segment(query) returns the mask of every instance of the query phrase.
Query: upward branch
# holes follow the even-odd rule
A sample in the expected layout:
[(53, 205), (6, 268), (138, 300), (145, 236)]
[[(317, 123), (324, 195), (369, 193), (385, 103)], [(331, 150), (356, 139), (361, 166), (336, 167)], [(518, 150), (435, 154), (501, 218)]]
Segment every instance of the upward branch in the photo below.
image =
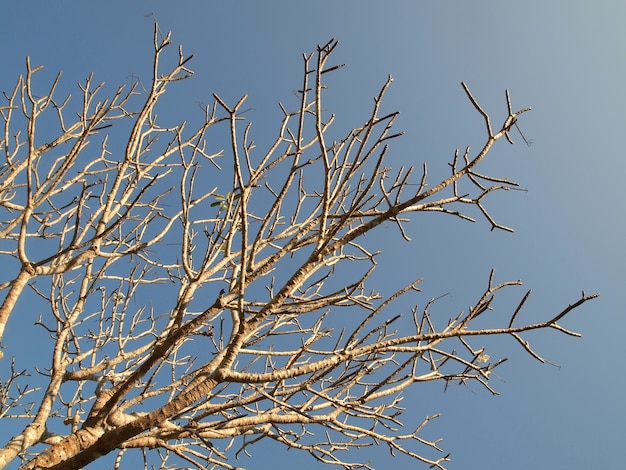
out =
[[(392, 83), (391, 75), (377, 93), (370, 113), (347, 133), (336, 128), (325, 99), (328, 75), (342, 67), (332, 60), (338, 44), (334, 39), (303, 56), (303, 77), (293, 112), (282, 105), (277, 134), (259, 147), (253, 142), (250, 123), (242, 128), (244, 95), (233, 107), (216, 94), (195, 128), (185, 122), (164, 128), (157, 124), (157, 109), (170, 84), (192, 76), (181, 48), (172, 67), (161, 73), (171, 34), (163, 35), (155, 26), (152, 82), (135, 111), (131, 111), (137, 87), (124, 94), (121, 86), (110, 100), (95, 100), (102, 86), (93, 87), (91, 75), (83, 85), (79, 113), (69, 113), (69, 99), (60, 104), (53, 96), (58, 79), (44, 98), (35, 98), (30, 64), (3, 108), (5, 165), (0, 167), (1, 255), (16, 259), (18, 268), (0, 287), (7, 291), (0, 312), (0, 333), (29, 286), (47, 308), (35, 325), (52, 338), (51, 362), (34, 364), (30, 371), (48, 371), (36, 388), (25, 387), (23, 374), (14, 369), (0, 387), (0, 419), (18, 418), (27, 424), (0, 451), (0, 469), (19, 456), (27, 468), (74, 469), (116, 450), (118, 464), (129, 449), (158, 450), (159, 465), (224, 468), (258, 442), (270, 439), (290, 449), (304, 451), (318, 461), (348, 468), (372, 468), (344, 454), (378, 442), (393, 452), (442, 470), (449, 456), (434, 442), (418, 435), (435, 414), (403, 431), (401, 392), (422, 382), (478, 383), (492, 394), (491, 372), (507, 359), (474, 344), (477, 336), (500, 335), (513, 337), (533, 358), (546, 361), (525, 336), (528, 331), (544, 329), (577, 336), (560, 324), (569, 313), (598, 295), (586, 295), (540, 322), (522, 322), (530, 291), (512, 306), (501, 302), (500, 292), (517, 288), (521, 281), (496, 282), (493, 270), (483, 291), (474, 294), (469, 309), (442, 320), (436, 298), (410, 310), (396, 302), (419, 291), (421, 276), (386, 298), (367, 287), (380, 253), (367, 234), (390, 221), (408, 241), (408, 222), (434, 211), (473, 221), (472, 211), (484, 215), (492, 229), (513, 230), (497, 222), (486, 208), (491, 197), (518, 184), (478, 169), (494, 146), (530, 107), (514, 111), (507, 91), (507, 116), (496, 131), (489, 116), (463, 82), (465, 93), (486, 124), (485, 144), (476, 153), (455, 151), (447, 178), (431, 182), (424, 163), (421, 175), (412, 168), (393, 170), (385, 162), (401, 132), (394, 129), (399, 112), (382, 111), (385, 95)], [(123, 149), (111, 152), (106, 133), (119, 119), (131, 120)], [(37, 148), (36, 130), (52, 104), (58, 135)], [(228, 150), (208, 151), (209, 134), (217, 123), (228, 123)], [(7, 139), (18, 109), (22, 113), (28, 138)], [(28, 239), (37, 239), (47, 251), (31, 250)], [(84, 153), (100, 135), (100, 152)], [(411, 318), (399, 327), (401, 314)], [(35, 456), (39, 444), (48, 446)]]

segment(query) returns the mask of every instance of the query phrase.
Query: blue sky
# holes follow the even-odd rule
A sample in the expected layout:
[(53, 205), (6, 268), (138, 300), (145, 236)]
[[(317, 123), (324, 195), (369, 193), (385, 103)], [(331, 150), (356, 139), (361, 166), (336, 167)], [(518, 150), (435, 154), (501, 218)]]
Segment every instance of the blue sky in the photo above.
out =
[[(564, 325), (584, 334), (581, 340), (550, 333), (531, 336), (539, 352), (562, 368), (534, 362), (513, 340), (495, 341), (496, 352), (511, 359), (497, 370), (504, 382), (494, 384), (501, 395), (494, 397), (481, 389), (453, 388), (442, 394), (442, 386), (416, 387), (406, 395), (407, 418), (442, 412), (444, 416), (429, 426), (424, 437), (443, 437), (442, 447), (453, 453), (449, 469), (622, 468), (625, 458), (622, 441), (626, 411), (621, 394), (626, 384), (621, 346), (626, 325), (623, 296), (626, 262), (624, 209), (621, 202), (626, 166), (623, 146), (626, 64), (624, 59), (626, 4), (619, 1), (479, 1), (416, 2), (412, 1), (220, 2), (186, 1), (84, 2), (69, 1), (5, 2), (2, 11), (0, 89), (8, 92), (24, 69), (24, 57), (29, 54), (34, 65), (45, 65), (48, 78), (63, 69), (62, 90), (69, 91), (91, 71), (111, 89), (135, 76), (150, 76), (152, 13), (187, 53), (193, 53), (194, 78), (173, 89), (169, 110), (179, 118), (217, 93), (229, 103), (248, 92), (255, 142), (262, 144), (266, 133), (273, 137), (280, 114), (276, 102), (290, 103), (300, 82), (301, 54), (335, 36), (341, 43), (334, 59), (347, 64), (330, 82), (328, 103), (338, 115), (338, 127), (359, 125), (389, 73), (394, 79), (385, 107), (402, 111), (398, 126), (407, 134), (394, 143), (390, 162), (395, 166), (428, 164), (431, 176), (443, 175), (456, 147), (478, 148), (485, 140), (483, 121), (466, 99), (459, 82), (465, 81), (496, 123), (506, 115), (505, 88), (510, 90), (514, 108), (534, 107), (520, 122), (523, 133), (535, 143), (528, 148), (514, 132), (517, 145), (498, 142), (484, 168), (519, 182), (528, 191), (499, 194), (487, 203), (499, 221), (516, 229), (515, 234), (492, 232), (483, 220), (473, 224), (433, 216), (416, 218), (407, 228), (413, 244), (401, 243), (392, 226), (375, 234), (384, 252), (376, 288), (390, 293), (389, 280), (424, 276), (422, 305), (431, 297), (451, 293), (439, 303), (440, 314), (447, 317), (466, 307), (486, 284), (490, 268), (495, 268), (499, 280), (522, 279), (534, 291), (526, 310), (529, 318), (547, 317), (578, 298), (581, 290), (602, 293), (600, 298), (573, 313)], [(320, 468), (311, 458), (290, 452), (283, 457), (274, 446), (254, 449), (254, 461), (240, 463), (251, 468)], [(409, 467), (408, 460), (393, 461), (381, 446), (371, 454), (376, 468)]]

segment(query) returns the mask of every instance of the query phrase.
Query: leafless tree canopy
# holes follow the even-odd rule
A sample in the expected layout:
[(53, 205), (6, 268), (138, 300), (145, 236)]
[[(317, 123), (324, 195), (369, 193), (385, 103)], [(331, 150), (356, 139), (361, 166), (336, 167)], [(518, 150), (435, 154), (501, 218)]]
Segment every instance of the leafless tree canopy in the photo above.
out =
[[(14, 436), (0, 448), (0, 468), (20, 460), (23, 469), (76, 469), (114, 450), (116, 469), (130, 449), (141, 449), (147, 466), (154, 451), (162, 468), (237, 468), (238, 459), (260, 441), (272, 440), (342, 468), (372, 468), (366, 463), (353, 463), (360, 453), (346, 452), (376, 443), (440, 469), (449, 458), (437, 442), (420, 438), (421, 430), (435, 415), (416, 423), (402, 422), (401, 392), (418, 382), (479, 383), (491, 392), (490, 372), (502, 362), (473, 345), (477, 335), (509, 335), (539, 361), (544, 361), (523, 336), (528, 330), (547, 329), (578, 336), (560, 325), (561, 318), (596, 295), (585, 295), (540, 323), (524, 324), (522, 310), (529, 293), (491, 329), (476, 328), (474, 320), (490, 309), (499, 291), (521, 283), (499, 281), (492, 271), (470, 309), (444, 321), (431, 314), (433, 301), (405, 313), (413, 322), (412, 330), (399, 332), (396, 311), (387, 307), (400, 296), (418, 290), (420, 278), (384, 299), (367, 285), (379, 254), (365, 245), (364, 235), (384, 223), (393, 224), (406, 240), (409, 215), (430, 210), (472, 221), (466, 209), (476, 206), (493, 229), (512, 230), (493, 219), (486, 206), (492, 194), (518, 186), (508, 179), (479, 173), (478, 165), (529, 108), (513, 109), (508, 92), (502, 97), (509, 116), (495, 125), (465, 83), (462, 88), (485, 125), (485, 143), (478, 152), (455, 152), (447, 179), (431, 182), (425, 167), (392, 169), (384, 162), (392, 140), (402, 134), (393, 130), (398, 113), (382, 113), (380, 106), (393, 78), (389, 77), (375, 98), (371, 113), (339, 140), (330, 139), (334, 116), (326, 111), (324, 79), (341, 66), (331, 59), (338, 43), (333, 39), (304, 57), (297, 110), (281, 106), (284, 116), (267, 151), (255, 148), (250, 124), (244, 124), (246, 95), (232, 105), (214, 94), (198, 125), (176, 122), (158, 104), (166, 90), (193, 75), (181, 47), (174, 67), (162, 65), (170, 37), (155, 27), (152, 81), (119, 88), (109, 98), (91, 76), (79, 85), (79, 97), (59, 97), (54, 93), (61, 74), (45, 92), (30, 61), (0, 107), (4, 126), (0, 144), (0, 246), (2, 259), (0, 341), (6, 333), (29, 337), (19, 329), (34, 324), (40, 338), (38, 364), (26, 369), (4, 349), (0, 394), (0, 425)], [(229, 134), (229, 146), (220, 151), (218, 137)]]

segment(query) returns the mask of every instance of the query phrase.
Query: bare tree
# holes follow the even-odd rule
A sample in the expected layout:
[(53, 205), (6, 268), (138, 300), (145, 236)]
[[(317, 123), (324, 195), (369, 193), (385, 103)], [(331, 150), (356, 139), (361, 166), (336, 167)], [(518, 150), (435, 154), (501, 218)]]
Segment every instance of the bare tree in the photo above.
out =
[[(429, 185), (425, 163), (417, 177), (412, 167), (394, 171), (384, 164), (390, 141), (402, 134), (392, 130), (398, 113), (383, 114), (380, 107), (392, 77), (381, 87), (369, 116), (340, 139), (330, 140), (333, 117), (323, 110), (324, 77), (341, 66), (329, 62), (338, 43), (334, 39), (304, 57), (298, 109), (291, 111), (280, 105), (284, 115), (274, 141), (265, 152), (256, 151), (249, 124), (242, 128), (245, 96), (232, 106), (215, 94), (197, 126), (157, 123), (157, 104), (170, 85), (193, 75), (180, 47), (176, 65), (163, 74), (161, 58), (171, 39), (155, 26), (152, 82), (143, 92), (139, 81), (103, 100), (103, 85), (95, 85), (90, 75), (80, 87), (81, 104), (54, 97), (60, 74), (44, 97), (35, 92), (34, 77), (41, 67), (27, 67), (2, 106), (4, 162), (0, 168), (0, 233), (4, 272), (0, 287), (6, 293), (0, 309), (0, 340), (15, 309), (21, 326), (30, 321), (49, 336), (50, 355), (41, 353), (42, 368), (22, 370), (14, 365), (0, 384), (0, 419), (15, 435), (0, 450), (0, 469), (19, 458), (23, 468), (76, 469), (116, 450), (115, 469), (129, 449), (143, 449), (147, 469), (150, 449), (158, 453), (164, 469), (173, 455), (192, 468), (236, 468), (233, 459), (267, 438), (310, 454), (318, 461), (346, 468), (372, 468), (367, 464), (349, 463), (347, 451), (380, 442), (395, 454), (403, 454), (440, 469), (448, 459), (436, 442), (419, 437), (432, 415), (410, 428), (401, 424), (400, 392), (419, 382), (478, 383), (493, 393), (489, 374), (506, 359), (491, 359), (482, 348), (472, 346), (475, 336), (509, 335), (537, 360), (545, 361), (522, 336), (527, 330), (550, 329), (578, 337), (558, 322), (570, 312), (597, 295), (585, 295), (541, 323), (524, 324), (517, 321), (529, 291), (500, 326), (476, 328), (474, 320), (492, 308), (497, 293), (521, 282), (499, 282), (492, 272), (470, 308), (443, 322), (431, 313), (433, 302), (409, 312), (414, 331), (399, 333), (389, 305), (401, 296), (418, 289), (420, 278), (385, 298), (365, 286), (379, 255), (365, 244), (364, 235), (384, 223), (393, 223), (407, 241), (407, 215), (431, 210), (473, 221), (464, 209), (475, 205), (494, 229), (510, 230), (493, 219), (483, 203), (489, 194), (517, 187), (510, 180), (479, 173), (476, 169), (498, 139), (510, 139), (509, 130), (530, 107), (514, 111), (507, 91), (508, 116), (496, 129), (465, 83), (462, 88), (485, 124), (486, 142), (476, 154), (455, 152), (449, 177)], [(226, 125), (230, 135), (229, 150), (209, 151), (209, 133)], [(18, 299), (35, 297), (45, 308), (39, 316)], [(37, 387), (27, 386), (33, 373), (44, 377)]]

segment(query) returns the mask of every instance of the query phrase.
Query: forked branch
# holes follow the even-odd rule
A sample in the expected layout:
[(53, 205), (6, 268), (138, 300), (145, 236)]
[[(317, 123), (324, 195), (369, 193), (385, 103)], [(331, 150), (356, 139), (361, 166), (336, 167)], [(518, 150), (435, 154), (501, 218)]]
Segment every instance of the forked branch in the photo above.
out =
[[(33, 293), (47, 308), (35, 325), (52, 338), (50, 356), (27, 372), (15, 367), (0, 388), (0, 419), (20, 419), (27, 424), (0, 450), (0, 468), (21, 457), (24, 468), (74, 469), (117, 451), (117, 466), (132, 449), (158, 449), (160, 464), (235, 469), (231, 459), (248, 454), (250, 447), (268, 439), (308, 453), (321, 462), (348, 468), (373, 468), (353, 461), (360, 448), (382, 442), (390, 451), (443, 470), (449, 458), (437, 441), (420, 437), (423, 427), (437, 415), (409, 427), (402, 419), (401, 393), (422, 382), (478, 383), (492, 394), (491, 373), (507, 360), (477, 344), (476, 336), (512, 336), (532, 357), (545, 361), (526, 338), (526, 332), (541, 329), (577, 335), (559, 324), (570, 312), (597, 296), (583, 293), (580, 299), (540, 323), (521, 323), (530, 290), (513, 307), (500, 303), (500, 291), (515, 289), (519, 281), (496, 282), (494, 272), (469, 309), (442, 319), (435, 299), (411, 310), (413, 329), (398, 326), (405, 307), (395, 302), (419, 293), (420, 278), (384, 298), (368, 285), (380, 253), (365, 235), (391, 221), (409, 241), (410, 223), (424, 212), (438, 212), (471, 221), (481, 213), (493, 229), (513, 230), (495, 220), (488, 211), (489, 200), (502, 190), (517, 189), (517, 183), (478, 168), (499, 138), (510, 140), (509, 130), (529, 108), (513, 111), (507, 90), (507, 117), (495, 132), (489, 116), (463, 82), (463, 90), (486, 124), (486, 140), (479, 152), (455, 151), (447, 178), (431, 182), (424, 163), (416, 179), (412, 167), (393, 171), (385, 161), (402, 133), (394, 130), (398, 113), (382, 110), (391, 76), (376, 94), (371, 112), (354, 129), (338, 130), (325, 98), (328, 74), (342, 68), (333, 59), (338, 43), (334, 39), (303, 57), (303, 80), (292, 112), (284, 105), (276, 136), (256, 145), (242, 109), (246, 94), (231, 106), (216, 93), (193, 130), (186, 122), (163, 128), (156, 123), (159, 101), (170, 85), (192, 76), (181, 47), (166, 73), (161, 62), (172, 38), (155, 27), (152, 81), (137, 105), (139, 87), (119, 88), (112, 98), (101, 100), (102, 86), (94, 86), (90, 76), (81, 87), (82, 101), (74, 114), (71, 100), (56, 101), (57, 78), (43, 98), (37, 98), (31, 64), (2, 107), (4, 164), (0, 166), (1, 256), (17, 260), (17, 271), (0, 282), (6, 293), (0, 309), (0, 338), (18, 300)], [(35, 131), (52, 110), (57, 135), (38, 147)], [(228, 123), (228, 145), (210, 151), (212, 130), (217, 123)], [(130, 122), (123, 151), (109, 150), (119, 120)], [(47, 371), (36, 387), (24, 386), (28, 372)], [(478, 317), (491, 321), (491, 328), (478, 327)], [(26, 138), (10, 133), (21, 126), (26, 129)], [(37, 240), (45, 250), (31, 250), (30, 240)], [(98, 152), (85, 153), (100, 138)], [(40, 443), (46, 450), (33, 455)]]

